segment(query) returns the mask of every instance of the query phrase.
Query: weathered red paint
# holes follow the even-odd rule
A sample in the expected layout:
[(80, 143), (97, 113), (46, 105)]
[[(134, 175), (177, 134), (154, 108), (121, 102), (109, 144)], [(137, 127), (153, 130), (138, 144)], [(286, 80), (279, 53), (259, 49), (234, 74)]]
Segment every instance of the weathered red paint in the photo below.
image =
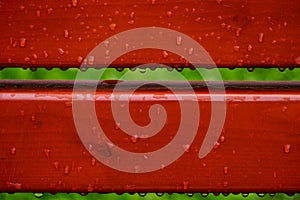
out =
[[(212, 151), (203, 159), (198, 158), (199, 149), (210, 120), (210, 101), (206, 87), (194, 87), (199, 103), (201, 114), (200, 127), (194, 141), (185, 154), (169, 166), (154, 172), (143, 174), (131, 174), (113, 170), (94, 159), (82, 145), (75, 128), (72, 116), (71, 87), (46, 87), (39, 84), (39, 88), (33, 84), (18, 83), (19, 87), (11, 87), (5, 82), (0, 90), (0, 142), (0, 191), (61, 192), (168, 192), (283, 192), (290, 193), (300, 191), (300, 134), (300, 117), (299, 113), (300, 105), (300, 98), (299, 87), (291, 87), (277, 86), (272, 88), (260, 87), (243, 87), (227, 87), (226, 91), (227, 99), (227, 118), (219, 142)], [(171, 100), (172, 93), (163, 88), (148, 87), (134, 92), (130, 109), (132, 117), (140, 126), (149, 123), (148, 112), (149, 106), (154, 103), (162, 104), (168, 113), (167, 123), (161, 132), (152, 138), (134, 140), (117, 128), (112, 116), (110, 107), (112, 86), (100, 86), (96, 93), (96, 97), (106, 97), (96, 101), (96, 108), (100, 124), (114, 143), (127, 150), (139, 152), (146, 152), (160, 148), (168, 143), (174, 135), (180, 122), (178, 102)], [(137, 100), (139, 95), (147, 96), (148, 101)], [(48, 86), (60, 84), (48, 82)], [(170, 98), (157, 98), (161, 95)]]
[[(242, 1), (226, 0), (194, 1), (154, 0), (142, 1), (130, 0), (126, 2), (122, 0), (100, 1), (77, 0), (71, 1), (54, 1), (42, 2), (38, 0), (17, 2), (4, 0), (1, 4), (0, 11), (0, 26), (1, 30), (0, 45), (0, 67), (51, 67), (78, 67), (91, 50), (107, 38), (126, 30), (142, 27), (163, 27), (179, 31), (191, 37), (204, 47), (219, 67), (288, 67), (292, 68), (300, 66), (299, 12), (300, 2), (295, 0), (278, 1), (274, 0), (250, 0)], [(186, 60), (170, 53), (165, 59), (161, 50), (139, 50), (122, 56), (111, 65), (117, 67), (132, 67), (140, 64), (157, 62), (175, 66), (180, 65), (184, 68)]]

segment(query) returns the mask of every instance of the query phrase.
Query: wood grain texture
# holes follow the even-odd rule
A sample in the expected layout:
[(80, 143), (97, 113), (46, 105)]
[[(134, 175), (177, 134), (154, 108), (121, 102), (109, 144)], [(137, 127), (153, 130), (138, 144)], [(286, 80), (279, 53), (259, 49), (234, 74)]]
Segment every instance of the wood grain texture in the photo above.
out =
[[(272, 89), (268, 86), (258, 89), (246, 87), (227, 87), (227, 117), (218, 144), (204, 159), (198, 159), (198, 152), (210, 121), (210, 102), (207, 97), (207, 91), (205, 87), (194, 87), (198, 99), (201, 114), (200, 125), (195, 139), (186, 153), (173, 163), (157, 171), (141, 174), (132, 174), (118, 171), (110, 168), (95, 159), (82, 144), (75, 129), (72, 113), (72, 89), (68, 87), (62, 88), (59, 83), (54, 84), (57, 88), (50, 87), (51, 83), (49, 82), (42, 87), (23, 86), (15, 87), (1, 87), (0, 92), (0, 139), (2, 143), (0, 147), (0, 191), (13, 192), (120, 192), (235, 192), (283, 192), (287, 193), (300, 192), (300, 134), (299, 116), (300, 100), (299, 85)], [(149, 121), (148, 114), (149, 106), (155, 103), (163, 105), (168, 114), (167, 123), (160, 133), (151, 138), (134, 140), (117, 127), (111, 112), (112, 87), (101, 86), (96, 94), (96, 98), (101, 99), (96, 101), (96, 109), (99, 121), (104, 131), (115, 144), (129, 151), (138, 152), (147, 152), (161, 148), (169, 142), (176, 133), (180, 120), (178, 102), (165, 98), (158, 97), (173, 96), (163, 88), (152, 88), (136, 91), (133, 96), (134, 102), (130, 106), (130, 113), (135, 122), (141, 125), (146, 125)], [(140, 95), (147, 97), (148, 101), (138, 100)], [(86, 132), (92, 132), (93, 127), (89, 127)]]
[[(188, 35), (204, 47), (219, 67), (287, 67), (291, 68), (300, 66), (300, 16), (298, 11), (300, 7), (300, 1), (294, 0), (281, 1), (273, 0), (248, 0), (244, 1), (232, 0), (189, 1), (172, 0), (168, 1), (160, 0), (142, 1), (128, 0), (96, 1), (78, 0), (42, 2), (38, 0), (28, 1), (16, 1), (2, 0), (0, 6), (0, 25), (1, 29), (0, 38), (0, 67), (79, 67), (81, 63), (93, 48), (109, 37), (126, 30), (142, 27), (162, 27), (176, 30)], [(113, 63), (112, 67), (128, 67), (151, 62), (162, 63), (174, 66), (185, 66), (185, 61), (180, 56), (169, 53), (168, 57), (164, 58), (161, 50), (142, 50), (123, 55)], [(261, 41), (258, 40), (261, 33)]]

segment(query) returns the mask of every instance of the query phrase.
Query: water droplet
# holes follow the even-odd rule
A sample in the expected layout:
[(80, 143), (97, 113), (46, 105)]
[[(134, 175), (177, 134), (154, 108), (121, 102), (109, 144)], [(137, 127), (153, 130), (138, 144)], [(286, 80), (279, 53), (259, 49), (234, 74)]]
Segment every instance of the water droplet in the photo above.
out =
[(51, 14), (53, 12), (53, 8), (48, 8), (47, 10), (47, 14)]
[(13, 155), (17, 154), (16, 153), (16, 148), (14, 147), (13, 146), (10, 150), (10, 154)]
[(217, 141), (214, 145), (213, 149), (218, 149), (221, 144), (218, 142)]
[(235, 31), (235, 36), (238, 37), (240, 36), (242, 29), (243, 28), (237, 28), (236, 33)]
[(91, 160), (91, 165), (94, 166), (96, 165), (96, 160), (97, 159), (93, 158)]
[(16, 189), (21, 189), (22, 187), (22, 183), (16, 183), (10, 182), (6, 182), (7, 187), (10, 188), (12, 187)]
[(134, 19), (135, 15), (135, 13), (133, 12), (130, 13), (130, 18), (133, 19)]
[(220, 140), (220, 141), (222, 144), (225, 140), (225, 136), (222, 135), (219, 140)]
[(36, 117), (33, 113), (31, 116), (31, 121), (35, 121), (36, 119)]
[(169, 54), (168, 53), (167, 51), (162, 51), (162, 54), (163, 58), (167, 58)]
[(284, 153), (288, 154), (289, 153), (291, 149), (291, 145), (289, 144), (285, 144), (284, 147)]
[(165, 194), (160, 192), (155, 194), (159, 197), (161, 197)]
[(43, 52), (44, 58), (48, 58), (48, 54), (47, 51), (44, 50)]
[(39, 10), (36, 11), (36, 16), (39, 17), (41, 16), (41, 11)]
[(226, 27), (226, 24), (225, 23), (221, 23), (221, 27), (224, 28)]
[(248, 197), (249, 195), (249, 193), (242, 193), (243, 198), (244, 197)]
[(65, 54), (65, 51), (61, 48), (59, 48), (57, 49), (59, 54), (61, 55)]
[(189, 197), (193, 197), (194, 193), (187, 193), (185, 194)]
[(227, 187), (228, 185), (228, 181), (224, 181), (223, 184), (224, 187)]
[(250, 72), (253, 72), (255, 68), (251, 67), (249, 67), (246, 69)]
[(228, 173), (228, 167), (226, 165), (223, 169), (224, 174), (227, 175)]
[(38, 58), (37, 54), (33, 53), (32, 56), (34, 60), (37, 60)]
[(88, 184), (86, 187), (86, 188), (88, 192), (92, 192), (94, 189), (92, 184)]
[(144, 197), (148, 194), (146, 193), (139, 193), (138, 192), (139, 196)]
[(175, 69), (179, 72), (183, 71), (183, 68), (182, 67), (178, 67)]
[(238, 59), (237, 62), (238, 66), (241, 66), (239, 67), (243, 66), (244, 62), (244, 60), (242, 59)]
[(146, 68), (140, 68), (139, 71), (141, 73), (145, 73), (146, 72)]
[(130, 138), (130, 139), (132, 143), (136, 143), (138, 140), (138, 136), (136, 135), (131, 137)]
[(93, 56), (88, 56), (87, 61), (88, 65), (93, 65), (95, 60), (95, 57)]
[(82, 167), (80, 166), (77, 167), (77, 171), (79, 174), (82, 170)]
[(188, 144), (184, 144), (186, 145), (182, 145), (183, 148), (186, 153), (189, 153), (190, 151), (190, 145)]
[(134, 24), (134, 20), (130, 20), (129, 19), (128, 24)]
[(277, 172), (275, 170), (273, 173), (273, 177), (276, 178), (277, 178)]
[(288, 107), (287, 106), (282, 106), (281, 111), (282, 112), (283, 112), (287, 111)]
[(53, 164), (56, 170), (57, 169), (58, 171), (59, 166), (59, 162), (55, 161)]
[(206, 197), (210, 194), (208, 193), (201, 193), (202, 198), (203, 197)]
[(251, 52), (253, 48), (251, 44), (249, 44), (247, 48), (248, 51)]
[(264, 33), (259, 33), (258, 36), (258, 41), (259, 43), (263, 43), (264, 41)]
[(69, 166), (65, 166), (64, 169), (64, 174), (69, 174), (70, 172), (70, 167)]
[(25, 10), (25, 6), (21, 5), (20, 4), (19, 9), (20, 11), (24, 11)]
[(189, 55), (192, 55), (194, 50), (193, 48), (190, 48), (188, 52)]
[(240, 50), (240, 46), (236, 45), (233, 47), (234, 51), (238, 52)]
[(186, 190), (188, 189), (189, 185), (189, 181), (183, 181), (183, 189)]
[(83, 61), (83, 57), (79, 56), (77, 57), (77, 61), (80, 65)]
[(44, 154), (46, 158), (48, 158), (50, 154), (50, 149), (44, 149)]
[(156, 3), (156, 0), (151, 0), (151, 3), (154, 4)]
[(65, 29), (64, 32), (64, 36), (65, 38), (69, 38), (69, 31)]
[(26, 62), (30, 62), (30, 58), (29, 57), (25, 57), (24, 60)]
[(181, 45), (182, 43), (182, 37), (181, 36), (177, 36), (176, 43), (177, 45)]
[(300, 57), (299, 57), (295, 58), (296, 65), (297, 64), (299, 64), (300, 66)]
[(272, 43), (272, 45), (276, 45), (277, 44), (277, 40), (273, 40)]
[(72, 6), (75, 7), (78, 5), (78, 1), (76, 0), (72, 0)]
[(167, 11), (167, 15), (168, 17), (172, 17), (172, 12), (171, 11)]
[(122, 67), (119, 67), (115, 68), (118, 72), (121, 72), (125, 69)]
[(109, 25), (109, 29), (112, 31), (114, 31), (115, 30), (117, 25), (114, 23), (113, 23)]
[(257, 193), (257, 196), (262, 197), (263, 197), (267, 194), (263, 193)]
[(278, 68), (278, 69), (280, 72), (284, 72), (286, 68), (284, 67), (280, 68), (282, 67)]
[(20, 41), (20, 47), (23, 48), (26, 46), (26, 42), (27, 42), (26, 38), (21, 38)]
[(216, 0), (217, 4), (221, 4), (223, 0)]
[(120, 123), (116, 122), (114, 128), (116, 129), (114, 130), (119, 130), (120, 128)]
[(43, 195), (43, 193), (34, 193), (35, 197), (37, 198), (41, 198)]

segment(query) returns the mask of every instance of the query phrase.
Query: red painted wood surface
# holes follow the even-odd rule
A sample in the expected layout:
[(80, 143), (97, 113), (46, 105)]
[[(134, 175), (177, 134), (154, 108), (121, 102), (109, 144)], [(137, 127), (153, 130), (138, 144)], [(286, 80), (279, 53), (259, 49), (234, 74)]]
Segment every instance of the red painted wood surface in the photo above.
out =
[[(64, 83), (65, 87), (59, 87), (59, 83), (47, 82), (47, 87), (33, 84), (19, 83), (12, 87), (2, 81), (0, 92), (0, 142), (0, 191), (61, 192), (168, 192), (282, 192), (291, 193), (300, 191), (300, 114), (300, 99), (299, 84), (295, 87), (290, 83), (285, 83), (278, 84), (273, 87), (247, 87), (243, 86), (226, 88), (227, 110), (226, 121), (220, 139), (214, 149), (203, 159), (198, 158), (199, 149), (210, 120), (210, 103), (206, 87), (194, 87), (199, 103), (201, 113), (200, 126), (195, 139), (187, 152), (175, 162), (168, 166), (157, 171), (143, 174), (132, 174), (118, 171), (105, 166), (93, 158), (83, 146), (77, 134), (74, 124), (72, 113), (72, 84)], [(163, 105), (168, 114), (166, 125), (160, 133), (148, 139), (132, 139), (117, 128), (111, 113), (111, 102), (112, 86), (100, 86), (95, 95), (103, 100), (96, 100), (96, 108), (100, 124), (114, 143), (130, 151), (146, 152), (160, 148), (167, 144), (177, 129), (180, 122), (178, 102), (171, 99), (172, 94), (162, 87), (158, 88), (150, 87), (136, 91), (132, 98), (134, 102), (130, 104), (130, 114), (137, 124), (144, 125), (149, 123), (148, 112), (149, 106), (155, 103)], [(139, 95), (147, 97), (148, 101), (137, 100)], [(157, 98), (167, 96), (171, 98)], [(124, 90), (123, 95), (128, 91)], [(284, 85), (289, 84), (289, 88)]]
[[(219, 67), (300, 67), (300, 41), (299, 37), (300, 27), (300, 17), (299, 13), (300, 1), (294, 0), (279, 1), (275, 0), (255, 0), (237, 1), (231, 0), (189, 1), (174, 1), (156, 0), (138, 1), (134, 0), (90, 1), (85, 0), (53, 1), (42, 2), (38, 0), (28, 1), (13, 1), (3, 0), (0, 5), (0, 25), (1, 31), (0, 44), (0, 67), (64, 67), (78, 67), (92, 49), (107, 38), (123, 31), (136, 28), (153, 26), (167, 28), (181, 32), (188, 35), (204, 47)], [(151, 62), (162, 63), (174, 66), (185, 65), (185, 60), (170, 53), (165, 59), (161, 50), (141, 50), (120, 56), (112, 66), (127, 67)]]

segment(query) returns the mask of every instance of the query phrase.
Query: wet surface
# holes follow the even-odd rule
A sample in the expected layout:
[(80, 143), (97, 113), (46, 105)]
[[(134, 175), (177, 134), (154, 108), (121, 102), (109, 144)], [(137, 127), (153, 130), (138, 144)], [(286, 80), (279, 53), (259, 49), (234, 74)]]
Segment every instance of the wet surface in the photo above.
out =
[[(165, 192), (242, 192), (295, 192), (299, 191), (300, 174), (299, 170), (300, 136), (300, 117), (298, 112), (300, 108), (300, 95), (298, 90), (284, 89), (280, 91), (264, 89), (256, 90), (227, 88), (227, 117), (220, 138), (211, 152), (203, 159), (198, 158), (199, 150), (210, 121), (210, 102), (205, 89), (199, 88), (195, 90), (198, 98), (201, 117), (196, 138), (191, 145), (181, 146), (186, 151), (177, 161), (168, 166), (161, 165), (161, 169), (150, 173), (140, 174), (133, 174), (116, 171), (104, 165), (93, 157), (88, 151), (98, 151), (109, 161), (114, 152), (114, 145), (133, 152), (144, 152), (147, 160), (147, 152), (159, 149), (171, 141), (178, 128), (180, 122), (179, 113), (179, 105), (168, 91), (162, 89), (152, 90), (140, 90), (134, 93), (133, 99), (135, 103), (130, 103), (130, 113), (135, 122), (140, 125), (147, 125), (149, 121), (149, 106), (153, 104), (160, 104), (165, 108), (168, 115), (164, 128), (155, 136), (148, 138), (132, 138), (121, 130), (122, 124), (127, 122), (114, 122), (111, 111), (111, 89), (99, 90), (96, 94), (96, 110), (100, 124), (112, 143), (104, 143), (100, 140), (92, 141), (87, 149), (82, 145), (75, 128), (72, 115), (71, 90), (67, 89), (48, 90), (8, 89), (0, 91), (0, 106), (1, 112), (0, 141), (7, 141), (1, 145), (0, 150), (1, 161), (0, 168), (1, 178), (0, 191), (24, 191), (39, 192), (54, 191), (93, 192), (136, 191), (145, 192), (154, 191), (158, 188)], [(87, 129), (87, 134), (95, 134), (95, 129), (91, 127)], [(140, 96), (146, 96), (148, 100), (143, 100)], [(140, 166), (136, 165), (135, 170), (140, 170)], [(156, 98), (162, 94), (165, 98)]]
[[(0, 9), (1, 20), (0, 25), (2, 31), (0, 39), (0, 65), (4, 67), (12, 66), (25, 67), (79, 67), (81, 63), (86, 62), (90, 63), (90, 67), (98, 67), (93, 59), (84, 60), (91, 50), (109, 37), (126, 30), (143, 27), (162, 27), (178, 31), (188, 35), (205, 48), (219, 67), (299, 67), (300, 40), (298, 36), (300, 16), (298, 10), (300, 5), (299, 1), (278, 1), (274, 0), (262, 1), (257, 0), (253, 1), (149, 1), (142, 2), (130, 1), (125, 2), (118, 0), (104, 2), (80, 0), (61, 2), (51, 2), (43, 3), (36, 0), (28, 2), (18, 2), (2, 1)], [(178, 55), (160, 50), (148, 50), (136, 51), (123, 55), (114, 62), (112, 66), (119, 67), (131, 67), (146, 63), (162, 63), (173, 66), (186, 66), (186, 61)], [(173, 41), (178, 45), (184, 44), (184, 40), (179, 36)], [(132, 48), (129, 42), (123, 49)], [(186, 50), (191, 54), (195, 54), (191, 48)]]

